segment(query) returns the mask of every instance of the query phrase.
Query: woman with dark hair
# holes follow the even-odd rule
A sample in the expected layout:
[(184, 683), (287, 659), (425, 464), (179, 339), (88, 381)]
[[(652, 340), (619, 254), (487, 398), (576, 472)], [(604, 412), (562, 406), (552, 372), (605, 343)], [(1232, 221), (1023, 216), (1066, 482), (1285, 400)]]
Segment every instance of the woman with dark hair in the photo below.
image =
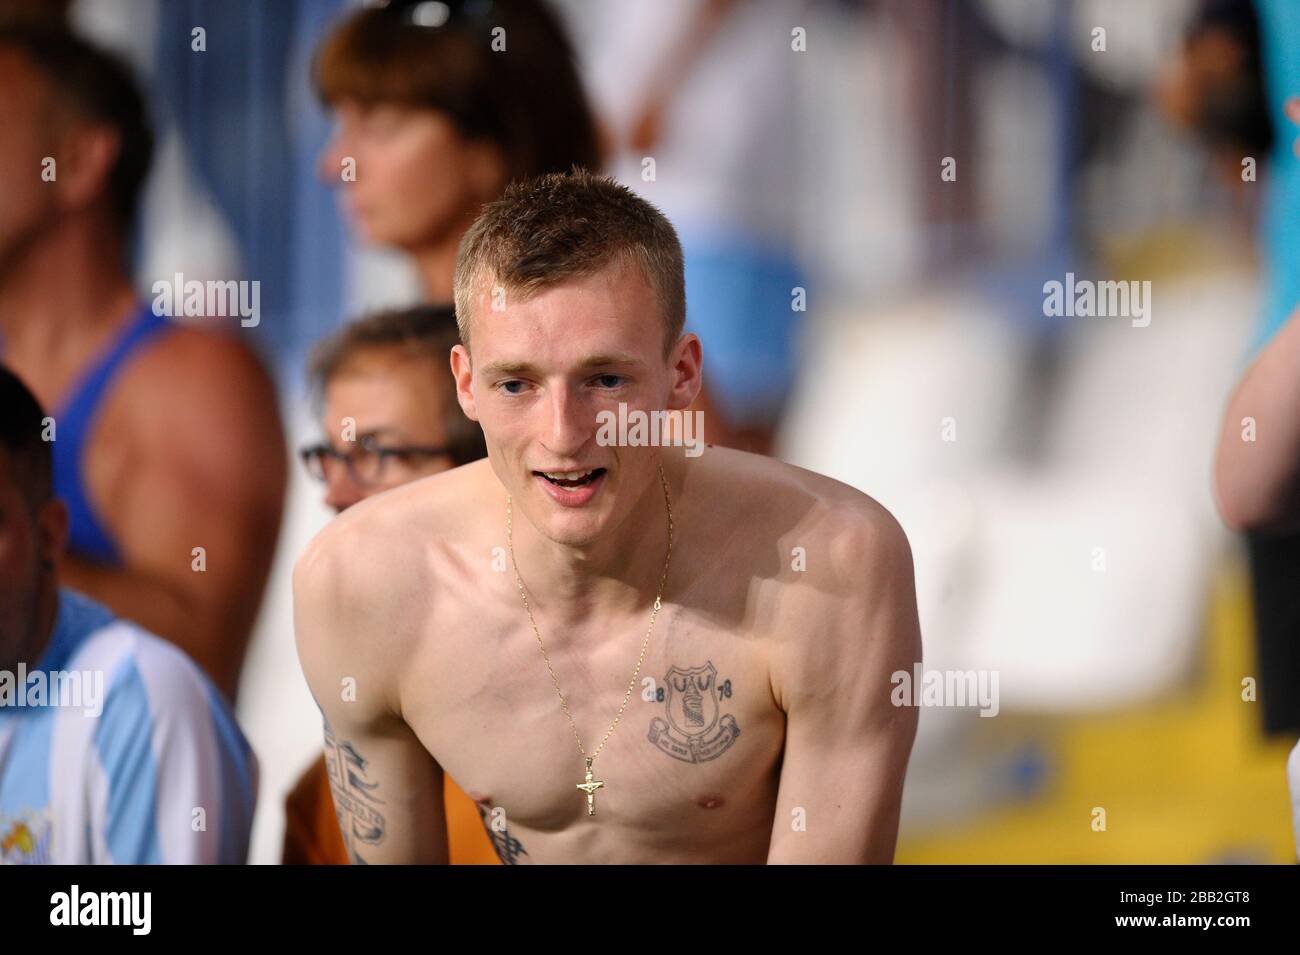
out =
[(321, 177), (342, 187), (345, 211), (359, 235), (372, 242), (401, 249), (413, 257), (426, 301), (449, 303), (458, 241), (485, 203), (498, 197), (509, 181), (582, 166), (595, 170), (600, 164), (595, 125), (574, 63), (571, 46), (558, 21), (540, 0), (395, 0), (387, 6), (363, 10), (348, 18), (324, 40), (313, 67), (317, 91), (339, 120), (337, 132), (321, 157)]

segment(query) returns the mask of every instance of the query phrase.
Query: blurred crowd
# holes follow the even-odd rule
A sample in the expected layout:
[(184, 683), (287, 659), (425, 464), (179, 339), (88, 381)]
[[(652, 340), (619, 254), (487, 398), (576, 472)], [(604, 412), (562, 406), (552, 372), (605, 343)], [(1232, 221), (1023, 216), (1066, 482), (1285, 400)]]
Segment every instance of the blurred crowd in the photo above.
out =
[[(514, 180), (581, 166), (606, 172), (650, 200), (676, 225), (685, 251), (689, 326), (704, 342), (707, 439), (815, 469), (870, 493), (899, 518), (913, 546), (927, 666), (999, 673), (1001, 720), (957, 709), (924, 712), (905, 792), (901, 857), (929, 861), (1295, 861), (1284, 759), (1300, 732), (1300, 536), (1214, 495), (1216, 450), (1232, 390), (1250, 360), (1283, 336), (1300, 297), (1300, 158), (1289, 97), (1300, 92), (1300, 7), (1282, 0), (399, 0), (380, 6), (331, 1), (0, 0), (0, 669), (105, 672), (99, 729), (71, 733), (62, 714), (0, 721), (0, 860), (346, 862), (330, 798), (319, 720), (294, 654), (288, 576), (294, 557), (331, 516), (372, 494), (484, 456), (483, 435), (458, 407), (446, 355), (458, 339), (451, 289), (459, 241), (482, 207)], [(934, 839), (1067, 790), (1082, 831), (1101, 794), (1071, 779), (1061, 738), (1081, 719), (1122, 718), (1210, 686), (1231, 700), (1244, 735), (1183, 741), (1193, 723), (1169, 727), (1196, 788), (1201, 764), (1253, 758), (1263, 787), (1222, 808), (1261, 821), (1174, 850), (1175, 841), (1052, 853), (1055, 821), (1033, 836), (1043, 851), (975, 860)], [(1047, 314), (1045, 286), (1068, 278), (1150, 282), (1149, 321)], [(446, 779), (452, 862), (496, 863), (473, 803)], [(55, 845), (32, 807), (64, 802), (87, 819), (86, 838)], [(1215, 669), (1220, 638), (1234, 640), (1244, 664)], [(216, 790), (201, 839), (191, 809)]]

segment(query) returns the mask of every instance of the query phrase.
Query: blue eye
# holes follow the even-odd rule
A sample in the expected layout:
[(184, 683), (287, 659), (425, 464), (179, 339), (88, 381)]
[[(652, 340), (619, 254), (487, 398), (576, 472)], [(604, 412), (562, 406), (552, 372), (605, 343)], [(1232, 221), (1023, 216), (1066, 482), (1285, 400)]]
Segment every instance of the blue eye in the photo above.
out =
[(496, 387), (507, 395), (517, 395), (521, 393), (519, 390), (511, 390), (512, 386), (519, 386), (520, 389), (524, 386), (524, 382), (516, 379), (502, 382)]
[(611, 389), (619, 386), (626, 380), (622, 376), (614, 374), (604, 374), (599, 376), (595, 379), (602, 387)]

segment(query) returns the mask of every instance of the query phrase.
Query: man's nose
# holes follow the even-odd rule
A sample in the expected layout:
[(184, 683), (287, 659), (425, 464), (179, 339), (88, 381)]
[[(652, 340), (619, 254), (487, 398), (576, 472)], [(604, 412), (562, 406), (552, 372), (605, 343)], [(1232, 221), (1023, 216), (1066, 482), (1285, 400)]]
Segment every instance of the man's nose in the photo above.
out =
[(346, 468), (339, 465), (327, 477), (325, 504), (337, 513), (341, 512), (366, 497), (366, 490), (351, 479)]
[(572, 456), (577, 454), (587, 442), (594, 430), (595, 422), (592, 410), (588, 404), (563, 387), (552, 391), (548, 405), (550, 419), (546, 430), (548, 438), (546, 442), (549, 451), (559, 456)]

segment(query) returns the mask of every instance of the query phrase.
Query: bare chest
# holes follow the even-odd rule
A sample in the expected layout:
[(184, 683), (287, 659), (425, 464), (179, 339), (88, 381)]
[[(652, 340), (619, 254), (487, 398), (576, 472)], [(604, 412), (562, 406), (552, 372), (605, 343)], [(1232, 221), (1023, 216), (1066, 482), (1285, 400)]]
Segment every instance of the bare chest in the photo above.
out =
[[(427, 690), (417, 690), (407, 716), (418, 736), (451, 777), (477, 802), (496, 840), (539, 861), (761, 861), (770, 831), (784, 737), (784, 715), (772, 700), (763, 633), (722, 631), (689, 610), (668, 603), (661, 614), (637, 671), (645, 624), (567, 640), (558, 633), (547, 647), (550, 669), (522, 612), (477, 614), (477, 625), (438, 635), (441, 653), (425, 653), (417, 671), (428, 674)], [(583, 751), (594, 759), (588, 779)]]

